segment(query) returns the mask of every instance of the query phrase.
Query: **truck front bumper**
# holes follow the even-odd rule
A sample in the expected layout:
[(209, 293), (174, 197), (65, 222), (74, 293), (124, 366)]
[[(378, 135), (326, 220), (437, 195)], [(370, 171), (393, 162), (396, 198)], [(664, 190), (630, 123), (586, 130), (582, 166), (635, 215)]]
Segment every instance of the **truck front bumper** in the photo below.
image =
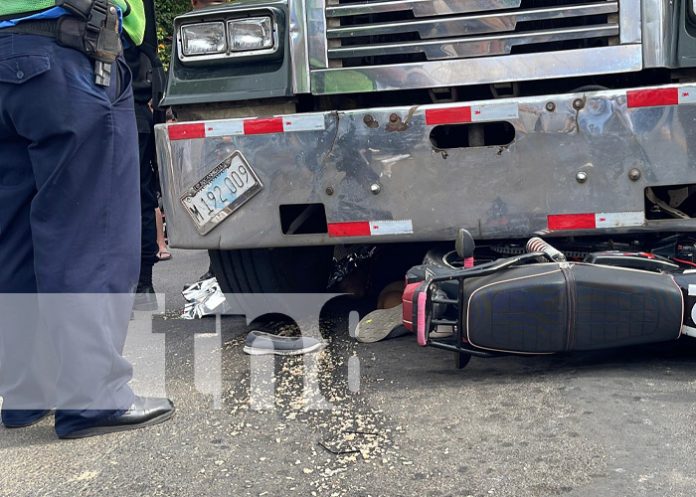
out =
[[(155, 127), (164, 202), (171, 245), (184, 248), (225, 249), (358, 243), (452, 240), (458, 228), (468, 228), (478, 239), (523, 238), (535, 233), (580, 233), (696, 230), (692, 219), (649, 221), (645, 219), (645, 192), (648, 187), (696, 184), (696, 86), (665, 86), (657, 88), (607, 91), (422, 106), (379, 108), (258, 118), (175, 123)], [(196, 185), (206, 187), (203, 179), (238, 151), (253, 169), (264, 187), (233, 213), (218, 216), (206, 230), (200, 230), (182, 199)], [(312, 233), (296, 234), (281, 223), (281, 209), (310, 206), (324, 210), (327, 225)], [(510, 143), (493, 146), (467, 146), (465, 125), (508, 122), (515, 131)], [(438, 148), (431, 135), (446, 126), (458, 148)]]

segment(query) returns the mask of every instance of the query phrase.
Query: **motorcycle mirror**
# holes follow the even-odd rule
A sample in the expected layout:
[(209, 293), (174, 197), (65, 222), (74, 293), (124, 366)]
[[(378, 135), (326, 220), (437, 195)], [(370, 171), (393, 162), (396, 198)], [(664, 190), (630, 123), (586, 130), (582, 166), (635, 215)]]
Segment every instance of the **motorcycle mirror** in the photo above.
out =
[(455, 248), (458, 255), (460, 257), (463, 259), (473, 257), (475, 248), (475, 243), (473, 238), (471, 234), (465, 229), (460, 229), (457, 235), (455, 243)]

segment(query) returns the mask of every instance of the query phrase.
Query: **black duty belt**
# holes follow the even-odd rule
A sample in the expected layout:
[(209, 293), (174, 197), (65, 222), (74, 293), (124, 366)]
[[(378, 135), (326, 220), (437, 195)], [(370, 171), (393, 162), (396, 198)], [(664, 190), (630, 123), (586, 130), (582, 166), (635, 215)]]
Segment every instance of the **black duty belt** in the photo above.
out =
[(33, 21), (23, 21), (11, 27), (0, 29), (0, 34), (7, 33), (12, 33), (31, 34), (51, 37), (56, 39), (58, 36), (58, 24), (57, 20), (35, 20)]

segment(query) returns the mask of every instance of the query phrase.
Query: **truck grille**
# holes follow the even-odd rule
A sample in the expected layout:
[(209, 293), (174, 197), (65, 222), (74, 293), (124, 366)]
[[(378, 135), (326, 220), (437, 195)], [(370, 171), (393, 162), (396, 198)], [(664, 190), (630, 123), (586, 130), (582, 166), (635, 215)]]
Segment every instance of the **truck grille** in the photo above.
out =
[(534, 53), (589, 48), (618, 44), (619, 28), (619, 0), (387, 0), (377, 1), (329, 0), (326, 6), (327, 48), (329, 67), (357, 67), (412, 62), (497, 56), (521, 53)]

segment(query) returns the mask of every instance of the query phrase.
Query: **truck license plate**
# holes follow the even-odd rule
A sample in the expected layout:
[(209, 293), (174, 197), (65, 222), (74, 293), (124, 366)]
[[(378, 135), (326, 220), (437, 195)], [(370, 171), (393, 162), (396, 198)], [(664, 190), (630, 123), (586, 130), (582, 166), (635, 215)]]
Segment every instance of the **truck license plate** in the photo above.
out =
[(182, 196), (181, 202), (193, 220), (200, 234), (205, 235), (249, 200), (263, 188), (261, 181), (246, 160), (239, 151), (235, 151), (232, 155), (219, 164), (209, 173)]

